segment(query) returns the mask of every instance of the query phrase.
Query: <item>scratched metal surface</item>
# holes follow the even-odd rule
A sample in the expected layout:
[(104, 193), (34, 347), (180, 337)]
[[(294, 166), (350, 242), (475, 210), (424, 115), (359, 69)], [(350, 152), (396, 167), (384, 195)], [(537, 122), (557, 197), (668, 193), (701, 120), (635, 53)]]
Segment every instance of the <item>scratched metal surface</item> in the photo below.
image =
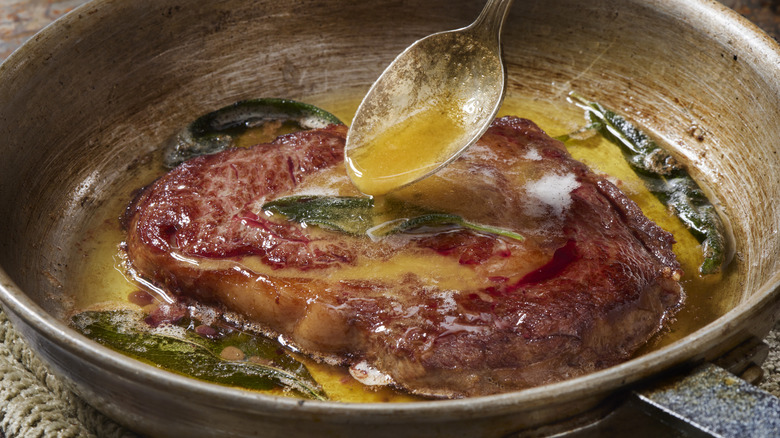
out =
[[(86, 0), (0, 0), (0, 60), (4, 59), (9, 55), (21, 44), (33, 36), (36, 32), (67, 12), (86, 2)], [(720, 0), (725, 4), (751, 20), (776, 39), (780, 39), (780, 0)], [(780, 397), (780, 322), (765, 341), (769, 344), (770, 348), (769, 356), (763, 365), (764, 379), (759, 384), (759, 388)]]

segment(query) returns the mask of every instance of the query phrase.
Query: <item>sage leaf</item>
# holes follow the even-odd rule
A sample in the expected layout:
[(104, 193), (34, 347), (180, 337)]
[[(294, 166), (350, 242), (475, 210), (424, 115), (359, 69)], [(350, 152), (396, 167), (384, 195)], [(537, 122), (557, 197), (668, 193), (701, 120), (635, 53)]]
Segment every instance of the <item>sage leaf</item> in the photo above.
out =
[(240, 101), (201, 116), (175, 135), (169, 142), (164, 151), (163, 164), (168, 168), (172, 168), (192, 158), (202, 155), (214, 154), (236, 145), (237, 139), (251, 128), (263, 128), (268, 130), (267, 137), (273, 139), (281, 135), (308, 129), (323, 128), (330, 124), (341, 124), (340, 120), (329, 112), (313, 105), (288, 99), (270, 98), (264, 98)]
[(263, 205), (262, 209), (270, 212), (282, 214), (290, 221), (310, 225), (316, 225), (328, 229), (352, 235), (362, 235), (373, 226), (373, 221), (375, 216), (373, 199), (366, 197), (310, 196), (291, 196), (276, 199)]
[(575, 93), (571, 93), (570, 97), (578, 106), (586, 110), (586, 116), (590, 124), (588, 128), (596, 130), (605, 138), (620, 147), (627, 162), (644, 182), (649, 191), (653, 194), (682, 221), (702, 246), (703, 262), (699, 268), (701, 275), (717, 274), (726, 263), (728, 242), (724, 225), (715, 208), (698, 184), (690, 176), (686, 168), (667, 151), (662, 148), (649, 136), (626, 119), (612, 111)]
[(374, 240), (393, 234), (452, 227), (468, 228), (479, 232), (494, 234), (521, 241), (523, 236), (515, 232), (501, 228), (470, 222), (455, 214), (437, 212), (406, 202), (387, 197), (381, 208), (374, 205), (374, 198), (364, 197), (313, 196), (292, 196), (277, 199), (266, 203), (262, 208), (267, 211), (281, 214), (291, 221), (309, 225), (315, 225), (331, 230), (353, 235), (365, 235)]
[[(270, 339), (237, 331), (229, 331), (214, 339), (197, 335), (191, 328), (197, 325), (196, 321), (184, 321), (182, 326), (171, 326), (159, 331), (144, 324), (142, 313), (128, 310), (117, 311), (88, 311), (77, 314), (72, 318), (72, 326), (87, 337), (114, 350), (169, 371), (208, 382), (254, 390), (265, 390), (280, 389), (290, 392), (299, 397), (314, 399), (326, 399), (325, 394), (309, 373), (305, 366), (282, 351), (281, 346)], [(245, 360), (230, 360), (220, 357), (225, 347), (236, 347), (244, 353)]]

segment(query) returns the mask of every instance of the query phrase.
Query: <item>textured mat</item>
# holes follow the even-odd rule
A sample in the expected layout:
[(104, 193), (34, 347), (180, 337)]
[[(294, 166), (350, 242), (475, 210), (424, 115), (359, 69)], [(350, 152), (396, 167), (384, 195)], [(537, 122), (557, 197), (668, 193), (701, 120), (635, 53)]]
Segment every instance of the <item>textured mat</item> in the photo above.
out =
[(35, 357), (13, 328), (4, 313), (0, 310), (0, 430), (7, 438), (22, 437), (26, 438), (45, 437), (131, 437), (135, 436), (101, 414), (88, 405), (64, 386), (60, 379), (51, 374), (45, 365)]

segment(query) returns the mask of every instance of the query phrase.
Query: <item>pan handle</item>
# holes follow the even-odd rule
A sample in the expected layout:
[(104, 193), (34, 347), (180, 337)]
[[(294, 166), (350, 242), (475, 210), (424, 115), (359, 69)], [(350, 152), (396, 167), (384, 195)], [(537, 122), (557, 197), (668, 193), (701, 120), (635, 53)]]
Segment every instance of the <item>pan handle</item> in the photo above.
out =
[(647, 388), (635, 390), (631, 396), (644, 411), (677, 423), (678, 430), (697, 431), (707, 437), (739, 438), (746, 437), (780, 437), (780, 399), (752, 384), (760, 380), (763, 372), (759, 365), (765, 361), (769, 351), (768, 345), (758, 338), (750, 338), (712, 363), (702, 364), (689, 373), (658, 382)]
[(646, 387), (635, 389), (607, 415), (594, 423), (581, 427), (552, 435), (556, 438), (588, 438), (622, 436), (634, 438), (668, 437), (691, 438), (709, 438), (780, 437), (780, 399), (752, 384), (761, 379), (762, 371), (759, 365), (767, 358), (768, 346), (759, 339), (750, 339), (713, 362), (704, 363), (690, 371), (653, 382)]
[(698, 432), (692, 436), (733, 438), (756, 437), (780, 437), (780, 399), (736, 376), (725, 369), (712, 363), (705, 363), (686, 375), (677, 377), (646, 389), (634, 391), (630, 396), (636, 401), (639, 408), (651, 415), (658, 415), (658, 419), (673, 425), (682, 432)]

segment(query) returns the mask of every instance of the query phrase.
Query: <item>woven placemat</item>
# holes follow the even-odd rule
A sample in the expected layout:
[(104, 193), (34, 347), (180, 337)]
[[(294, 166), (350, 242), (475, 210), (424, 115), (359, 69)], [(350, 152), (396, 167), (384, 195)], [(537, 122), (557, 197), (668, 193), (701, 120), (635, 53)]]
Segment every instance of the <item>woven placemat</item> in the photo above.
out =
[(136, 436), (96, 411), (63, 385), (62, 381), (51, 373), (48, 369), (31, 351), (12, 326), (4, 313), (0, 310), (0, 434), (8, 438), (65, 437), (132, 437)]

